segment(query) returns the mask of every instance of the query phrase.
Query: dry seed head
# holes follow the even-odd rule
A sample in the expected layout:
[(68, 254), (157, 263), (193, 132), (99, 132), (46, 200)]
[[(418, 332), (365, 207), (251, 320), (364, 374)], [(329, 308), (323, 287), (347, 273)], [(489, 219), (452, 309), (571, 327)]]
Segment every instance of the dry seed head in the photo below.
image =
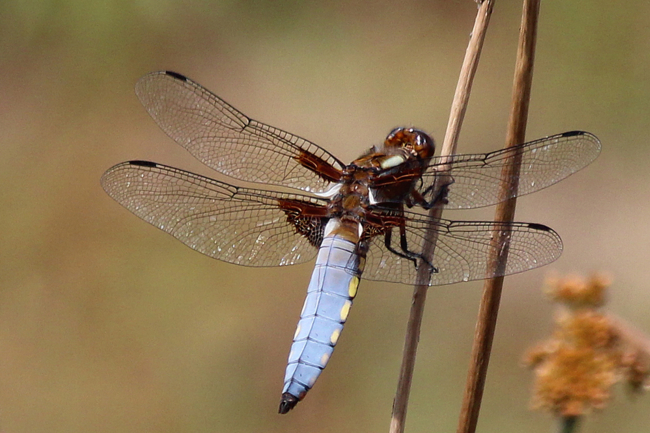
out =
[(589, 307), (597, 307), (601, 306), (606, 302), (605, 293), (611, 282), (611, 278), (603, 274), (595, 274), (586, 280), (578, 276), (569, 276), (561, 278), (557, 277), (549, 277), (546, 282), (546, 291), (549, 297), (554, 301), (562, 303), (572, 308)]
[(536, 375), (533, 401), (535, 407), (547, 410), (559, 416), (580, 416), (594, 409), (603, 409), (610, 396), (610, 388), (616, 382), (624, 378), (635, 390), (647, 385), (650, 375), (650, 345), (647, 338), (634, 333), (619, 320), (598, 310), (605, 303), (605, 292), (612, 280), (600, 274), (587, 279), (576, 277), (555, 278), (547, 280), (547, 292), (552, 299), (564, 306), (556, 316), (556, 326), (551, 337), (533, 348), (526, 354), (526, 361), (534, 370)]

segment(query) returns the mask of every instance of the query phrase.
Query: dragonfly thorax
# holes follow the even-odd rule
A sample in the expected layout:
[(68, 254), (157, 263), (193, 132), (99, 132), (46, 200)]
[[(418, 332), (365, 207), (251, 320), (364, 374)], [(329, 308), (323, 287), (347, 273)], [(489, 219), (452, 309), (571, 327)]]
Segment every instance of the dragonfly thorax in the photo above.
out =
[(343, 180), (336, 186), (336, 193), (332, 195), (328, 207), (331, 215), (351, 218), (357, 221), (361, 221), (366, 214), (367, 208), (370, 203), (369, 194), (369, 187), (370, 173), (366, 170), (353, 168), (350, 170), (345, 170)]

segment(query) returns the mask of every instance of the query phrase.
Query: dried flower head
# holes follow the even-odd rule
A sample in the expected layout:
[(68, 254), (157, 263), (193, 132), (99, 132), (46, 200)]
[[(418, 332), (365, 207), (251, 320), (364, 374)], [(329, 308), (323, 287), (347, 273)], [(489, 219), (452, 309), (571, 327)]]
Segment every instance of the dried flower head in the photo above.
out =
[(594, 307), (599, 307), (605, 304), (606, 289), (611, 285), (611, 278), (603, 274), (594, 274), (588, 280), (578, 276), (569, 276), (561, 278), (557, 277), (549, 277), (546, 282), (546, 292), (551, 299), (556, 302), (562, 303), (571, 308)]
[(650, 375), (650, 346), (647, 339), (638, 332), (634, 333), (619, 320), (598, 310), (604, 304), (607, 287), (611, 284), (611, 279), (599, 274), (587, 279), (576, 277), (554, 278), (547, 281), (547, 292), (553, 300), (563, 305), (556, 316), (556, 326), (551, 337), (527, 352), (525, 362), (534, 369), (536, 376), (534, 387), (534, 405), (563, 417), (574, 417), (583, 415), (591, 410), (604, 408), (610, 396), (610, 387), (623, 378), (636, 390), (643, 389)]

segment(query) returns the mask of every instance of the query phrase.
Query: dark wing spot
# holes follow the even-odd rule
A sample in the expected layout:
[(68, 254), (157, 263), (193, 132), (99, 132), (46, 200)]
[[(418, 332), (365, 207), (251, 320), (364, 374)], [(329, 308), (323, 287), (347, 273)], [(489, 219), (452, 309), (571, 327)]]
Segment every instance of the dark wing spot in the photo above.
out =
[(188, 80), (187, 77), (184, 76), (178, 73), (171, 71), (165, 71), (165, 74), (182, 81), (186, 81)]
[(157, 164), (153, 162), (147, 161), (135, 160), (133, 161), (129, 161), (130, 166), (131, 165), (138, 166), (149, 167), (153, 168), (157, 166)]
[(550, 231), (553, 230), (549, 227), (541, 224), (535, 223), (530, 223), (529, 222), (528, 227), (535, 230), (546, 231)]
[(566, 137), (576, 136), (585, 134), (584, 131), (569, 131), (561, 134), (561, 136)]

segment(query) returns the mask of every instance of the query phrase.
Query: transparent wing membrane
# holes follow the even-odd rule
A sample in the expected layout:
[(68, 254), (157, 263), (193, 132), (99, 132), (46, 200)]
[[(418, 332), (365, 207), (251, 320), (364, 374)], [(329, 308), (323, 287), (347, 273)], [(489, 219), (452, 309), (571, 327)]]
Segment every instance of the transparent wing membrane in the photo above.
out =
[(484, 154), (466, 154), (452, 155), (448, 163), (444, 165), (441, 157), (434, 158), (422, 178), (422, 182), (419, 188), (421, 193), (430, 200), (434, 191), (429, 189), (440, 173), (449, 173), (453, 179), (448, 192), (446, 209), (465, 209), (482, 207), (497, 204), (500, 200), (499, 195), (502, 169), (518, 155), (522, 156), (517, 194), (511, 194), (509, 198), (533, 193), (556, 183), (590, 164), (600, 153), (601, 143), (593, 134), (580, 131), (573, 131), (551, 136), (512, 147)]
[[(321, 242), (325, 225), (331, 216), (355, 216), (365, 227), (369, 245), (363, 277), (367, 279), (414, 284), (417, 272), (411, 258), (425, 250), (427, 227), (433, 227), (437, 239), (432, 264), (438, 270), (431, 276), (431, 286), (498, 276), (485, 273), (496, 233), (508, 233), (509, 256), (506, 268), (499, 275), (518, 273), (550, 263), (561, 255), (562, 241), (552, 229), (539, 224), (431, 220), (418, 212), (402, 212), (400, 205), (367, 205), (358, 197), (335, 198), (333, 203), (317, 196), (242, 188), (178, 169), (150, 162), (132, 161), (113, 166), (102, 176), (102, 185), (109, 195), (139, 217), (165, 231), (200, 253), (235, 264), (251, 266), (274, 266), (301, 263), (313, 259)], [(348, 186), (371, 181), (381, 174), (380, 168), (351, 165), (347, 167), (327, 151), (313, 143), (287, 132), (253, 120), (190, 79), (172, 72), (155, 72), (145, 76), (136, 84), (136, 93), (151, 116), (168, 135), (206, 165), (233, 178), (320, 193), (326, 191), (344, 175)], [(504, 167), (517, 158), (521, 159), (518, 191), (511, 193), (511, 197), (529, 194), (554, 184), (588, 165), (598, 156), (602, 146), (596, 137), (587, 132), (571, 131), (489, 153), (434, 157), (413, 190), (397, 193), (391, 189), (400, 184), (402, 172), (390, 173), (396, 181), (377, 186), (377, 194), (390, 200), (402, 200), (411, 193), (408, 205), (439, 198), (441, 180), (448, 178), (446, 208), (465, 209), (493, 205), (500, 201), (501, 178)], [(405, 240), (407, 253), (400, 255), (386, 249), (384, 233), (392, 226), (391, 249), (398, 252)], [(399, 226), (403, 226), (404, 238), (400, 237)], [(391, 165), (384, 170), (396, 170)]]
[[(111, 197), (139, 217), (173, 236), (191, 248), (211, 257), (231, 263), (252, 266), (272, 266), (296, 264), (311, 260), (316, 254), (317, 250), (311, 242), (319, 242), (297, 232), (296, 227), (288, 222), (286, 214), (279, 205), (279, 200), (292, 200), (318, 207), (324, 203), (319, 199), (299, 195), (239, 188), (192, 173), (150, 162), (133, 161), (119, 164), (108, 170), (101, 179), (102, 186)], [(317, 238), (321, 233), (313, 233)], [(321, 226), (317, 221), (315, 227)]]
[[(562, 242), (558, 234), (550, 228), (539, 224), (521, 223), (505, 223), (470, 221), (450, 221), (442, 219), (436, 222), (432, 222), (418, 214), (405, 212), (408, 250), (421, 255), (425, 248), (427, 227), (432, 224), (438, 234), (432, 261), (433, 266), (437, 268), (437, 272), (432, 274), (430, 282), (432, 286), (482, 279), (517, 273), (543, 266), (559, 258), (562, 252)], [(389, 252), (385, 247), (383, 237), (374, 237), (367, 255), (364, 279), (415, 284), (417, 271), (412, 261)], [(498, 274), (487, 274), (487, 265), (493, 246), (494, 232), (509, 232), (509, 255), (505, 272)], [(400, 235), (398, 229), (394, 229), (393, 238)]]
[(251, 119), (200, 85), (181, 75), (169, 72), (154, 72), (143, 77), (136, 83), (136, 92), (143, 105), (157, 123), (167, 134), (199, 160), (213, 169), (233, 178), (251, 182), (260, 182), (315, 192), (322, 192), (327, 189), (331, 182), (299, 162), (306, 159), (320, 167), (327, 167), (331, 170), (340, 171), (344, 165), (331, 154), (315, 144), (287, 132)]

